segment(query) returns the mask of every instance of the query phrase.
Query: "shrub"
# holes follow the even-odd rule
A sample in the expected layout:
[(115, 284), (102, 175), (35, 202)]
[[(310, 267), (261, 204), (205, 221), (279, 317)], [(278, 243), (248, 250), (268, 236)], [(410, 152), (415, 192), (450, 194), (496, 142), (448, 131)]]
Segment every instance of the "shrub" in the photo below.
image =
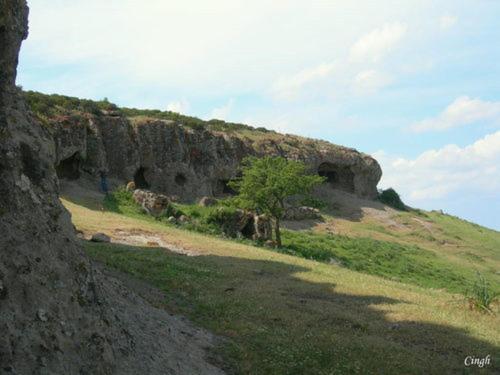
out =
[(167, 218), (174, 216), (172, 217), (178, 218), (183, 215), (184, 215), (184, 212), (179, 208), (175, 206), (175, 204), (170, 203), (163, 212), (162, 215), (162, 217)]
[(388, 188), (388, 189), (380, 191), (379, 194), (378, 199), (383, 203), (396, 209), (406, 211), (407, 209), (406, 205), (403, 203), (398, 193), (392, 188)]
[(306, 196), (300, 201), (301, 205), (315, 208), (320, 210), (326, 207), (327, 203), (322, 200), (311, 196)]
[(470, 289), (466, 292), (466, 296), (469, 302), (470, 309), (475, 309), (484, 312), (491, 312), (491, 305), (497, 298), (499, 294), (493, 291), (488, 282), (480, 272), (476, 272), (477, 277)]
[(225, 234), (231, 237), (236, 237), (238, 232), (237, 224), (239, 223), (241, 212), (236, 209), (236, 208), (228, 206), (223, 206), (209, 211), (205, 217), (205, 222), (210, 225), (213, 225), (219, 228)]

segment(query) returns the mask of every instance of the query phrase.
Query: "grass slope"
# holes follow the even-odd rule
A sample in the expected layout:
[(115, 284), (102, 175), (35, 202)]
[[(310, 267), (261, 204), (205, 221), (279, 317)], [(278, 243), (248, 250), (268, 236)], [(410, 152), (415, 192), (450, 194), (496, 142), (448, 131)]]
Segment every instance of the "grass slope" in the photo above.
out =
[[(199, 324), (229, 339), (220, 350), (235, 372), (246, 374), (423, 374), (469, 373), (463, 364), (465, 356), (491, 354), (499, 372), (500, 320), (495, 316), (466, 310), (462, 298), (442, 290), (429, 289), (402, 283), (336, 266), (167, 226), (162, 223), (139, 216), (132, 217), (117, 213), (92, 210), (65, 200), (76, 227), (88, 233), (102, 231), (113, 236), (114, 231), (141, 230), (161, 236), (168, 243), (198, 252), (199, 256), (183, 256), (166, 250), (107, 244), (86, 244), (88, 253), (94, 258), (146, 281), (165, 291), (167, 297), (163, 304), (168, 310), (184, 314)], [(485, 373), (495, 371), (491, 366)]]

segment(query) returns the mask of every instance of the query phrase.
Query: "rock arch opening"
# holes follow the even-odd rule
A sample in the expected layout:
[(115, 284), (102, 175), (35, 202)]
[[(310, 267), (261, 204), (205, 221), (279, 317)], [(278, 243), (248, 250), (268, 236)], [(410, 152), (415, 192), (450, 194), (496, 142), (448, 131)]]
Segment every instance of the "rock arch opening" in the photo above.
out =
[(318, 168), (318, 174), (321, 176), (326, 177), (326, 182), (333, 188), (342, 190), (351, 193), (355, 193), (354, 178), (354, 174), (349, 167), (345, 166), (340, 166), (333, 163), (326, 162), (321, 164)]
[(187, 182), (187, 179), (184, 174), (180, 173), (178, 173), (175, 177), (175, 183), (180, 186), (184, 186)]
[(134, 180), (135, 186), (138, 189), (149, 189), (150, 185), (147, 180), (145, 176), (145, 171), (147, 170), (143, 167), (140, 167), (136, 172), (134, 176)]
[(61, 160), (56, 167), (56, 172), (59, 179), (63, 179), (74, 180), (78, 179), (80, 176), (80, 156), (78, 151), (68, 158)]

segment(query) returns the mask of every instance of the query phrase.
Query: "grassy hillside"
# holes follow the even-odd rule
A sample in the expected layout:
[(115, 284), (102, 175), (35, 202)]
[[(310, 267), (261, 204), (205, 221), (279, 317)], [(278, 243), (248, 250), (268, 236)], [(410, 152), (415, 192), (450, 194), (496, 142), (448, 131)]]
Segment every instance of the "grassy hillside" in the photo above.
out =
[[(161, 307), (182, 314), (227, 339), (219, 350), (235, 372), (246, 374), (376, 374), (469, 373), (463, 365), (464, 356), (491, 354), (499, 371), (500, 323), (498, 316), (469, 310), (463, 296), (449, 292), (462, 290), (480, 264), (494, 286), (498, 287), (494, 270), (498, 268), (499, 234), (446, 215), (436, 213), (390, 212), (390, 220), (376, 220), (369, 215), (353, 220), (338, 208), (328, 208), (323, 222), (309, 223), (303, 232), (289, 230), (285, 235), (285, 246), (280, 252), (167, 225), (143, 215), (133, 206), (118, 198), (110, 208), (88, 197), (69, 197), (64, 203), (71, 213), (76, 227), (87, 234), (99, 231), (109, 234), (115, 241), (129, 244), (96, 244), (85, 242), (87, 251), (93, 258), (148, 282), (166, 292)], [(424, 232), (418, 236), (420, 225), (415, 219), (431, 222), (433, 240)], [(443, 251), (441, 241), (452, 243)], [(159, 244), (178, 252), (155, 247)]]

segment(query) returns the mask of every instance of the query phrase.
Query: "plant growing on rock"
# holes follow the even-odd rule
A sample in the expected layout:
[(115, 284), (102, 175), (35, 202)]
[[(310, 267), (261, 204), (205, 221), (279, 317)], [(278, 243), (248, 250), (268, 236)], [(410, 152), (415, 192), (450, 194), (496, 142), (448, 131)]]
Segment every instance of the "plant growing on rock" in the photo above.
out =
[(250, 157), (243, 160), (242, 165), (242, 178), (230, 181), (229, 186), (238, 192), (236, 199), (241, 207), (250, 209), (267, 214), (273, 219), (276, 242), (277, 246), (281, 246), (280, 222), (285, 212), (285, 202), (287, 198), (296, 195), (301, 195), (309, 193), (312, 188), (324, 182), (324, 178), (317, 175), (312, 175), (308, 173), (305, 165), (301, 162), (289, 160), (281, 157), (268, 157), (259, 158)]

